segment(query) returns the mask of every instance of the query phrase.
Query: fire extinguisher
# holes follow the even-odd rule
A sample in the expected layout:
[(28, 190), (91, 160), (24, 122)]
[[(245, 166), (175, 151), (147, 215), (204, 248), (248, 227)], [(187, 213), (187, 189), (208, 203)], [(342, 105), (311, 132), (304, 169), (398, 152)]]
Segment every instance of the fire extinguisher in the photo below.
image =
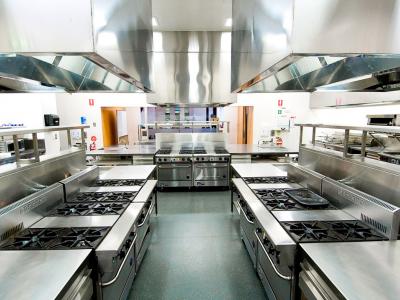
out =
[(89, 150), (92, 151), (96, 150), (96, 143), (94, 142), (92, 142), (89, 147)]

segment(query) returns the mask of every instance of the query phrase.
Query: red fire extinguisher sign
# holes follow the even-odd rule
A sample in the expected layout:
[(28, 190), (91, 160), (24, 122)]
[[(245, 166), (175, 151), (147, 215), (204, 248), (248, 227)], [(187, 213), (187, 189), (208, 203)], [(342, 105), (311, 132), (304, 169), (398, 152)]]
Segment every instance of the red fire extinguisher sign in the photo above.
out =
[(94, 106), (94, 99), (89, 99), (89, 106)]
[(281, 107), (283, 106), (283, 101), (284, 100), (280, 99), (278, 101), (278, 106)]

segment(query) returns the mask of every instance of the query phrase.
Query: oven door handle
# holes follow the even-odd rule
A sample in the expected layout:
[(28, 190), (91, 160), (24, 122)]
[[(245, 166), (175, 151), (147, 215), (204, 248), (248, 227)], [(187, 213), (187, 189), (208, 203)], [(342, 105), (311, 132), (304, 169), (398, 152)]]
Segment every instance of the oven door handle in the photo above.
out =
[(121, 265), (119, 268), (117, 273), (113, 279), (105, 283), (100, 283), (101, 286), (104, 287), (108, 286), (114, 283), (115, 283), (119, 276), (126, 261), (129, 255), (128, 255), (131, 251), (135, 244), (136, 243), (137, 235), (135, 235), (135, 237), (132, 242), (127, 252), (125, 253), (127, 253), (123, 260)]
[(161, 169), (168, 169), (183, 168), (191, 168), (191, 165), (181, 165), (167, 166), (159, 165), (158, 167)]
[(239, 204), (240, 208), (242, 212), (242, 213), (247, 221), (248, 223), (253, 224), (255, 223), (249, 219), (243, 209), (241, 205), (240, 206), (240, 202)]
[(273, 269), (278, 276), (283, 279), (288, 281), (292, 280), (292, 276), (286, 276), (280, 273), (278, 269), (277, 269), (275, 265), (268, 254), (261, 240), (255, 231), (254, 233), (259, 243), (273, 268)]
[(148, 210), (143, 222), (142, 223), (137, 225), (138, 228), (142, 227), (146, 222), (148, 218), (148, 216), (152, 213), (154, 206), (154, 204), (152, 203)]
[(221, 165), (213, 165), (213, 166), (202, 164), (195, 164), (195, 167), (198, 168), (206, 168), (204, 169), (211, 168), (227, 168), (228, 166), (227, 164)]

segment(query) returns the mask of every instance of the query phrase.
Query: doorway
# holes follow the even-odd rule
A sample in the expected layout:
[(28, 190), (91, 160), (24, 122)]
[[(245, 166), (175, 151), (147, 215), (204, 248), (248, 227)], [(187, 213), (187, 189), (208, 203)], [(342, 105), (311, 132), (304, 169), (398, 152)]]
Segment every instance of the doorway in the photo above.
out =
[(238, 108), (238, 116), (237, 121), (238, 119), (237, 130), (237, 143), (240, 144), (252, 144), (253, 142), (253, 113), (254, 107), (252, 106), (241, 106), (239, 107)]
[(127, 121), (126, 112), (125, 108), (117, 107), (102, 107), (101, 110), (102, 121), (103, 141), (103, 146), (106, 147), (114, 146), (120, 144), (128, 144), (128, 136)]

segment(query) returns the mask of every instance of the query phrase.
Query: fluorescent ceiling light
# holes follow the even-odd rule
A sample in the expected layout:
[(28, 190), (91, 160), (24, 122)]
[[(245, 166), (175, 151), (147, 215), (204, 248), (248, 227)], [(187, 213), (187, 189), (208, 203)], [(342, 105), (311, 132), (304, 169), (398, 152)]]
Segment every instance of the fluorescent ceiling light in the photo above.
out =
[(225, 27), (231, 27), (232, 25), (232, 18), (227, 18), (229, 19), (226, 19), (225, 23)]
[(152, 17), (152, 25), (154, 26), (158, 26), (159, 25), (158, 21), (156, 17)]

